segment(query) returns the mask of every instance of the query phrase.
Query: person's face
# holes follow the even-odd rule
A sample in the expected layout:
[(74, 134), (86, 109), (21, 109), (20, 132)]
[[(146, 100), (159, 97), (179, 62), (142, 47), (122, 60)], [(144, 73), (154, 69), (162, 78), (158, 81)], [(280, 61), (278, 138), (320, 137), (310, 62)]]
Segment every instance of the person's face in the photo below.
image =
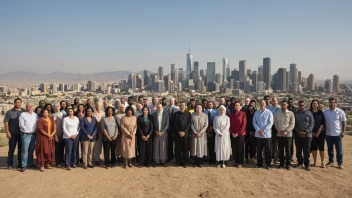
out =
[(195, 101), (191, 101), (191, 107), (194, 107), (195, 105)]
[(270, 97), (267, 97), (265, 100), (266, 104), (269, 105), (270, 103)]
[(124, 111), (124, 106), (120, 106), (119, 109), (119, 110), (122, 114)]
[(21, 108), (22, 102), (23, 101), (17, 100), (14, 102), (14, 106), (16, 109)]
[(123, 98), (121, 98), (121, 104), (125, 104), (125, 99)]
[[(312, 104), (313, 109), (318, 109), (319, 107), (319, 105), (317, 101), (314, 101)], [(330, 105), (329, 104), (329, 106), (330, 106)]]
[(101, 110), (101, 106), (99, 102), (98, 101), (95, 105), (97, 110)]
[(105, 107), (107, 107), (109, 103), (107, 100), (104, 100), (103, 103)]
[(330, 101), (329, 102), (329, 106), (331, 109), (335, 109), (336, 107), (336, 100), (332, 100)]
[(250, 105), (255, 106), (256, 106), (256, 103), (255, 102), (251, 102)]
[(252, 115), (254, 112), (254, 107), (252, 106), (249, 107), (249, 111)]
[(80, 119), (84, 116), (83, 112), (79, 112), (78, 115), (79, 120)]
[(153, 98), (152, 102), (154, 103), (152, 104), (157, 104), (158, 102), (158, 98)]
[[(263, 99), (260, 103), (260, 107), (262, 108), (266, 108), (266, 101), (263, 101)], [(269, 101), (270, 103), (270, 100)]]
[(113, 111), (110, 107), (108, 111), (108, 116), (112, 116), (113, 115)]
[(305, 103), (301, 102), (300, 104), (299, 102), (299, 110), (304, 111), (305, 107)]
[(293, 105), (293, 100), (288, 100), (288, 106), (292, 107)]
[(73, 109), (69, 109), (68, 111), (68, 115), (71, 116), (75, 115), (74, 114), (74, 113)]
[(273, 98), (272, 102), (274, 103), (271, 103), (275, 106), (279, 105), (278, 104), (278, 99), (277, 98)]
[(39, 115), (41, 114), (42, 109), (41, 108), (37, 108), (36, 114)]
[(157, 111), (160, 113), (163, 109), (163, 107), (160, 103), (157, 107)]
[(66, 102), (62, 102), (61, 104), (61, 108), (64, 109), (66, 109), (67, 105)]
[(55, 111), (58, 112), (60, 111), (60, 105), (55, 105)]
[(143, 98), (139, 98), (138, 101), (140, 104), (143, 104)]
[(87, 103), (89, 106), (93, 106), (93, 100), (89, 99), (87, 102)]
[(163, 101), (162, 99), (162, 104), (165, 105), (167, 104), (167, 100), (165, 98)]
[(179, 107), (181, 112), (185, 111), (185, 103), (180, 103), (180, 106)]
[(137, 110), (141, 110), (142, 108), (142, 106), (139, 102), (137, 105)]
[(27, 107), (27, 112), (32, 113), (34, 109), (34, 105), (32, 104), (28, 104)]
[(216, 102), (214, 102), (213, 106), (218, 107), (218, 103)]
[(202, 107), (199, 105), (197, 105), (196, 110), (196, 112), (200, 113), (201, 111), (202, 113)]
[(48, 111), (51, 111), (52, 110), (52, 106), (50, 105), (48, 105), (47, 108)]
[(227, 101), (226, 105), (229, 106), (231, 105), (231, 101)]
[(286, 102), (282, 102), (281, 104), (281, 108), (284, 112), (287, 108), (288, 104)]
[(170, 101), (169, 101), (171, 106), (173, 106), (175, 103), (175, 99), (170, 99)]
[(245, 105), (249, 105), (250, 101), (248, 98), (245, 100)]
[(208, 102), (207, 105), (208, 110), (209, 109), (213, 109), (213, 103), (212, 102)]
[(47, 118), (49, 114), (48, 110), (44, 110), (43, 113), (43, 117), (46, 118)]
[(148, 103), (147, 99), (144, 99), (143, 101), (144, 105), (147, 105)]
[(202, 105), (203, 103), (203, 107), (207, 107), (207, 101), (203, 101)]
[(79, 111), (82, 112), (84, 111), (84, 106), (80, 105), (79, 107)]
[(225, 103), (225, 99), (224, 98), (220, 98), (220, 105), (226, 104)]
[(70, 106), (71, 104), (70, 100), (69, 102), (68, 100), (67, 105)]
[(132, 116), (133, 113), (130, 109), (127, 113), (128, 116)]
[(148, 109), (146, 108), (143, 109), (143, 114), (146, 115), (148, 115)]
[(235, 103), (235, 109), (236, 111), (240, 111), (241, 109), (241, 105), (239, 103)]
[(75, 98), (74, 100), (74, 104), (76, 104), (76, 105), (80, 103), (80, 99), (79, 98)]
[(225, 111), (224, 108), (220, 108), (220, 113), (221, 115), (225, 115)]
[(39, 106), (44, 107), (45, 106), (45, 102), (41, 100), (39, 103)]
[(132, 98), (128, 100), (128, 103), (130, 106), (133, 105), (134, 101), (134, 99)]
[(231, 99), (231, 104), (233, 104), (237, 101), (235, 99)]
[(115, 108), (119, 107), (120, 105), (119, 101), (115, 101)]
[(89, 109), (87, 111), (87, 116), (90, 117), (92, 116), (92, 111), (93, 110)]

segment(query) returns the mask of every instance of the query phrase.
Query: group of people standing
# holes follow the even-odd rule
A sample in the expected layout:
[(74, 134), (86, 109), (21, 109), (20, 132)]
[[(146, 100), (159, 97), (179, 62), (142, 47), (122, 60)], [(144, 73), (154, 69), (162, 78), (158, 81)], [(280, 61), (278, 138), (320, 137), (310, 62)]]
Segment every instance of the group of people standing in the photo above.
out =
[[(35, 168), (39, 165), (42, 172), (46, 169), (52, 169), (51, 165), (55, 163), (58, 168), (64, 167), (68, 170), (76, 167), (78, 163), (83, 162), (83, 169), (92, 168), (101, 164), (100, 156), (103, 150), (105, 168), (115, 167), (118, 160), (123, 160), (123, 168), (133, 167), (133, 158), (137, 161), (139, 167), (164, 166), (175, 158), (177, 166), (187, 167), (188, 162), (192, 161), (194, 166), (202, 167), (204, 160), (208, 160), (210, 165), (215, 163), (218, 167), (225, 168), (232, 152), (232, 157), (235, 167), (240, 168), (246, 163), (256, 164), (257, 168), (264, 167), (270, 171), (272, 163), (279, 164), (278, 168), (290, 169), (293, 153), (293, 143), (295, 143), (298, 168), (304, 166), (306, 170), (311, 171), (309, 159), (312, 152), (314, 160), (313, 166), (317, 166), (316, 162), (318, 150), (321, 158), (321, 168), (334, 165), (334, 145), (336, 149), (338, 167), (343, 169), (342, 139), (345, 135), (346, 125), (346, 117), (344, 111), (336, 107), (336, 99), (329, 99), (329, 108), (324, 111), (320, 109), (319, 100), (312, 100), (309, 110), (305, 106), (305, 101), (298, 101), (298, 108), (293, 106), (292, 98), (282, 100), (280, 104), (276, 97), (266, 96), (260, 100), (258, 111), (255, 100), (246, 99), (243, 103), (235, 98), (226, 101), (224, 97), (220, 97), (219, 102), (203, 100), (198, 105), (195, 99), (177, 102), (173, 97), (169, 97), (169, 105), (165, 97), (159, 104), (159, 97), (153, 97), (152, 104), (148, 105), (146, 97), (139, 96), (136, 103), (133, 97), (129, 97), (127, 103), (123, 97), (115, 102), (114, 107), (109, 105), (109, 99), (104, 99), (103, 104), (96, 102), (93, 106), (93, 99), (88, 99), (85, 105), (81, 104), (79, 98), (75, 98), (73, 105), (64, 100), (53, 105), (41, 101), (35, 109), (32, 103), (26, 103), (26, 110), (22, 109), (22, 99), (16, 98), (14, 102), (14, 108), (7, 112), (4, 120), (6, 133), (9, 140), (8, 169), (12, 169), (14, 151), (18, 144), (18, 169), (23, 173), (27, 168)], [(324, 165), (324, 150), (325, 140), (328, 146), (329, 162)], [(33, 156), (35, 150), (38, 164), (34, 164)]]

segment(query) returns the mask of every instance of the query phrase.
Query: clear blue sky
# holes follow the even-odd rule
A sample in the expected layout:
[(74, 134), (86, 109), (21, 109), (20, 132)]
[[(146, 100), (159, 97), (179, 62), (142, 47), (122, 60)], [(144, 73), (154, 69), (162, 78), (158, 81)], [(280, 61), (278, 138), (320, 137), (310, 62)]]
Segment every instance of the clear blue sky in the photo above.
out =
[(319, 79), (332, 78), (332, 74), (339, 74), (342, 79), (349, 80), (352, 72), (352, 0), (301, 0), (295, 1), (279, 0), (275, 1), (251, 0), (210, 1), (206, 0), (188, 1), (181, 0), (173, 1), (162, 0), (158, 1), (151, 0), (97, 1), (52, 1), (2, 0), (0, 4), (0, 65), (2, 73), (20, 70), (44, 73), (56, 71), (63, 71), (87, 73), (122, 70), (137, 71), (145, 69), (157, 71), (157, 66), (164, 66), (164, 72), (169, 73), (171, 63), (175, 63), (180, 67), (185, 67), (189, 43), (195, 60), (200, 61), (200, 68), (206, 68), (206, 61), (217, 61), (217, 72), (221, 72), (221, 57), (229, 57), (231, 69), (238, 68), (238, 60), (247, 60), (249, 68), (253, 70), (262, 64), (262, 57), (272, 57), (272, 73), (280, 67), (289, 68), (290, 63), (295, 62), (305, 77), (312, 73)]

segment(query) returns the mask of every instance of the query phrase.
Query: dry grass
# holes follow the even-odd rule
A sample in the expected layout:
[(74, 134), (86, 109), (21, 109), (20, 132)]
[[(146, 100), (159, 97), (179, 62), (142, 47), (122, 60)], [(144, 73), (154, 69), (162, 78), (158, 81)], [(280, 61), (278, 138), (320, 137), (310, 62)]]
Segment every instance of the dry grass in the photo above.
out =
[(5, 133), (0, 133), (0, 147), (3, 147), (8, 146), (8, 140)]

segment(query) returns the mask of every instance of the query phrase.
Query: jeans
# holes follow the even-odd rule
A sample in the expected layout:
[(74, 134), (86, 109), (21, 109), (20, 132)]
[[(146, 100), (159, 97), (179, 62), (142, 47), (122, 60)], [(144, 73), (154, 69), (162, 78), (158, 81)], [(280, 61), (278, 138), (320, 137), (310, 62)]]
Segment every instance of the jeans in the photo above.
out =
[[(296, 155), (298, 163), (298, 165), (302, 165), (304, 162), (305, 167), (308, 167), (309, 165), (310, 149), (311, 145), (312, 137), (301, 137), (297, 135), (298, 136), (295, 136), (296, 151)], [(303, 149), (303, 152), (304, 160), (302, 156), (302, 151)]]
[(232, 153), (235, 165), (236, 164), (240, 164), (242, 165), (244, 161), (244, 144), (245, 136), (238, 136), (235, 138), (234, 139), (231, 135), (231, 141)]
[[(283, 166), (284, 164), (289, 165), (291, 165), (291, 160), (290, 162), (291, 156), (290, 149), (292, 142), (292, 137), (277, 137), (278, 141), (279, 151), (280, 162), (280, 166)], [(286, 153), (286, 157), (285, 155)], [(286, 160), (286, 164), (285, 162)]]
[(336, 156), (338, 165), (343, 165), (343, 158), (342, 141), (342, 137), (340, 136), (326, 136), (326, 140), (328, 148), (329, 163), (330, 162), (334, 163), (334, 144), (335, 146), (336, 152)]
[[(33, 164), (33, 154), (35, 149), (36, 137), (35, 133), (31, 134), (29, 134), (21, 133), (22, 149), (21, 147), (22, 154), (21, 152), (22, 168), (26, 168), (28, 164), (28, 166), (34, 165)], [(28, 163), (27, 160), (27, 155), (28, 157)]]
[(22, 146), (21, 135), (19, 134), (11, 134), (11, 138), (9, 140), (9, 148), (7, 162), (8, 166), (13, 166), (13, 160), (14, 154), (16, 147), (16, 145), (18, 145), (17, 152), (18, 162), (18, 166), (20, 169), (22, 165), (21, 158), (21, 152)]
[(76, 162), (76, 156), (78, 144), (78, 140), (79, 140), (78, 136), (74, 139), (70, 138), (68, 139), (64, 139), (65, 143), (65, 154), (66, 166), (69, 167), (72, 165), (74, 165)]

